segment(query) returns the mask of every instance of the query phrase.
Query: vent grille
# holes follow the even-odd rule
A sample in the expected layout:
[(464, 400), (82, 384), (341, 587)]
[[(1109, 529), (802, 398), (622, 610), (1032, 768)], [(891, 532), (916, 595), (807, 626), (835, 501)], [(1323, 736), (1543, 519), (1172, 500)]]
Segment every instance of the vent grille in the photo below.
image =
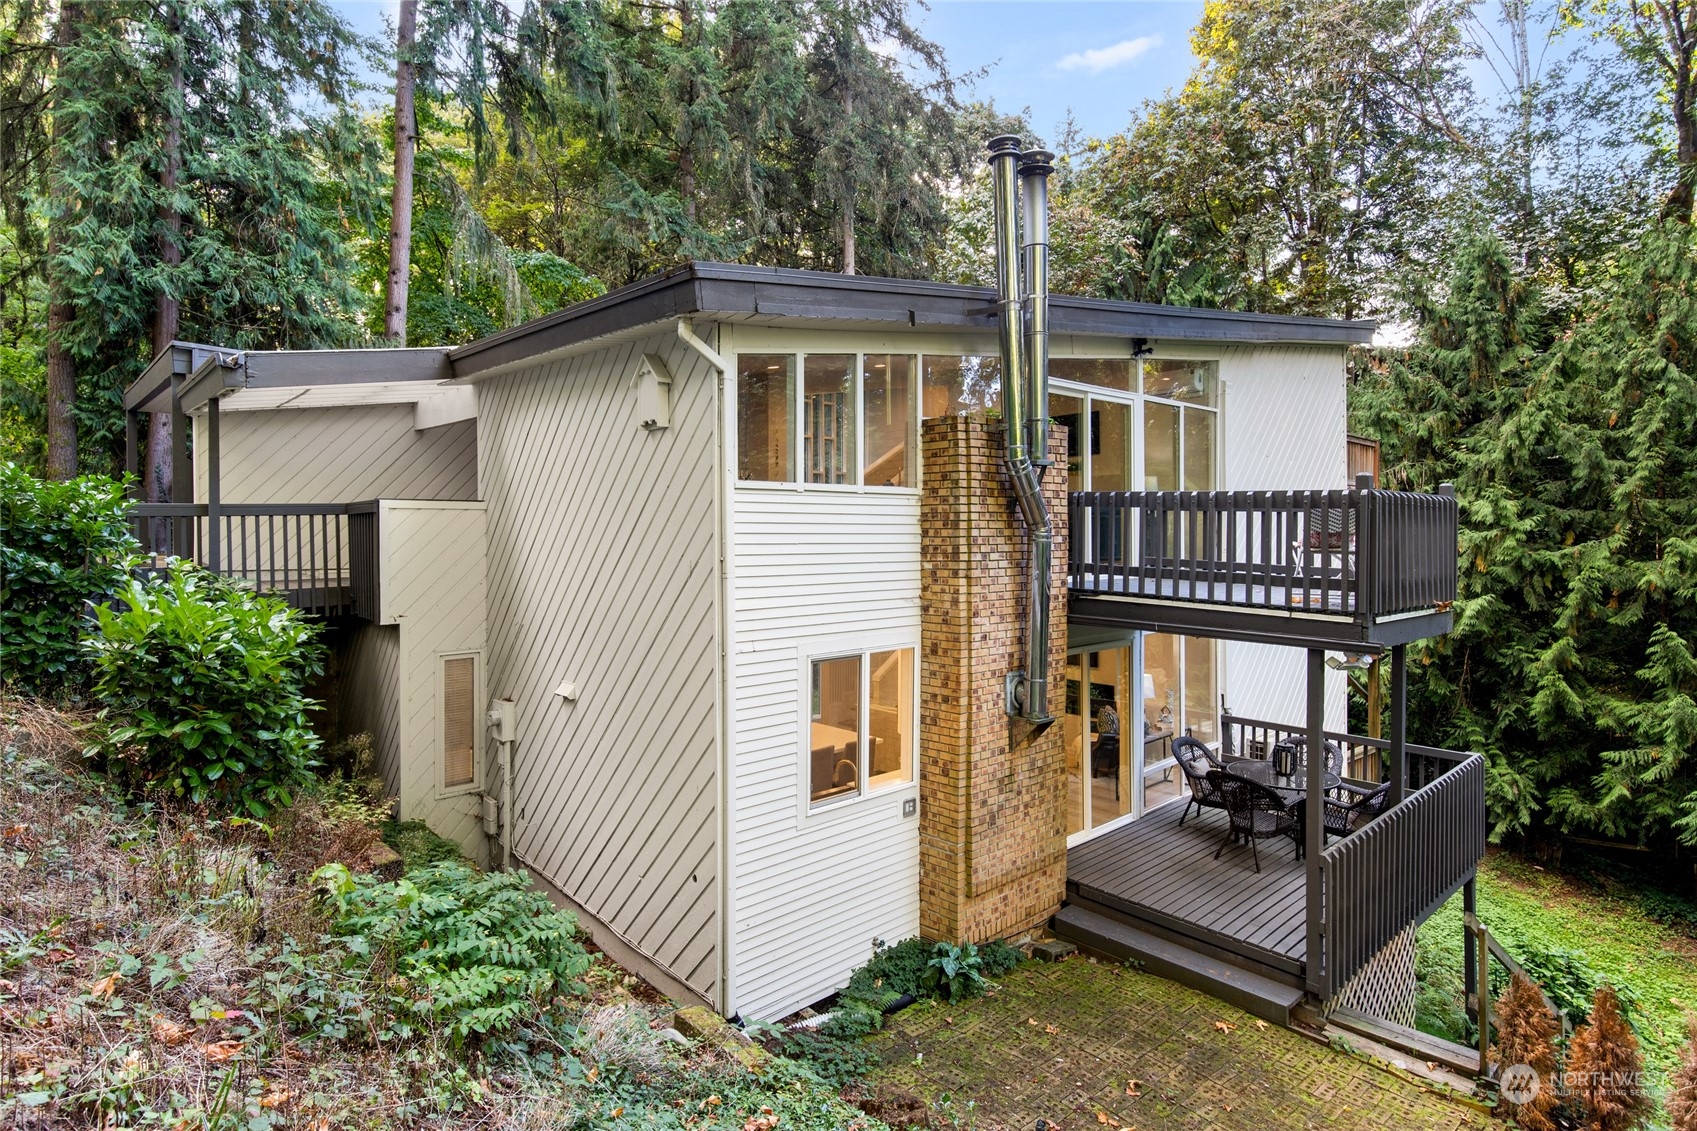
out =
[(444, 745), (443, 755), (444, 787), (451, 788), (473, 784), (475, 777), (475, 661), (472, 656), (445, 659), (443, 670)]

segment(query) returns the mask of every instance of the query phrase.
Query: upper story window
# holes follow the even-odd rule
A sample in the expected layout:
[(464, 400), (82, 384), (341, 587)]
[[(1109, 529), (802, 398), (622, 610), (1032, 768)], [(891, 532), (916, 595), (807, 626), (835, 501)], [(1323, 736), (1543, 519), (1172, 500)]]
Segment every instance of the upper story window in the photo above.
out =
[(948, 415), (970, 415), (982, 419), (986, 411), (998, 408), (1002, 368), (1000, 356), (992, 355), (926, 355), (923, 360), (924, 380), (923, 417), (927, 419)]
[(914, 387), (915, 359), (906, 355), (846, 353), (789, 354), (738, 354), (737, 463), (739, 481), (910, 488), (917, 485), (917, 400)]

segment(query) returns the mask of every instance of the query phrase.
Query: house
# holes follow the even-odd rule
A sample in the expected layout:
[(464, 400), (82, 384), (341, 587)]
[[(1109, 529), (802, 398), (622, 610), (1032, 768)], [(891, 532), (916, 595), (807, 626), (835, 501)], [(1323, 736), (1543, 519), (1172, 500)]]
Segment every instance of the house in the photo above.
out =
[[(1001, 937), (1047, 923), (1108, 952), (1134, 954), (1282, 1021), (1302, 1002), (1347, 1006), (1366, 978), (1394, 1020), (1412, 1002), (1411, 927), (1471, 877), (1484, 843), (1478, 758), (1407, 745), (1394, 694), (1388, 738), (1347, 735), (1344, 678), (1322, 660), (1389, 654), (1399, 696), (1403, 644), (1447, 629), (1455, 586), (1453, 498), (1380, 491), (1347, 476), (1345, 351), (1370, 339), (1371, 324), (1049, 296), (1040, 270), (1022, 295), (1007, 236), (1002, 289), (693, 262), (457, 349), (265, 352), (180, 343), (162, 353), (125, 396), (130, 415), (173, 412), (193, 431), (177, 452), (184, 498), (134, 509), (150, 543), (279, 592), (328, 622), (336, 656), (328, 710), (339, 732), (370, 732), (401, 817), (423, 819), (486, 862), (512, 861), (581, 915), (601, 946), (670, 993), (748, 1019), (778, 1018), (830, 995), (882, 940)], [(1174, 742), (1191, 737), (1216, 754), (1262, 754), (1293, 735), (1344, 748), (1348, 780), (1392, 783), (1394, 807), (1362, 831), (1328, 845), (1314, 820), (1295, 845), (1230, 846), (1219, 810), (1177, 821), (1190, 793)], [(1021, 346), (1048, 357), (1046, 390), (1026, 384)], [(1023, 192), (1041, 193), (1042, 162), (1027, 160)], [(1040, 552), (1032, 515), (1052, 531)]]

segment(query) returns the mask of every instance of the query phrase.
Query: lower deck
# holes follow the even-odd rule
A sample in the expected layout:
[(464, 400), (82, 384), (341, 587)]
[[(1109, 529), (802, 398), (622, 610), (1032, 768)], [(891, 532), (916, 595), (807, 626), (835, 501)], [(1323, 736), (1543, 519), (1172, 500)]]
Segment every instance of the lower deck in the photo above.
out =
[(1145, 816), (1071, 848), (1068, 853), (1067, 890), (1069, 900), (1088, 902), (1135, 924), (1193, 941), (1286, 980), (1302, 977), (1306, 955), (1306, 873), (1291, 841), (1267, 839), (1257, 843), (1261, 871), (1255, 872), (1250, 846), (1228, 842), (1226, 814), (1216, 809), (1186, 811), (1186, 801), (1181, 798), (1149, 811)]

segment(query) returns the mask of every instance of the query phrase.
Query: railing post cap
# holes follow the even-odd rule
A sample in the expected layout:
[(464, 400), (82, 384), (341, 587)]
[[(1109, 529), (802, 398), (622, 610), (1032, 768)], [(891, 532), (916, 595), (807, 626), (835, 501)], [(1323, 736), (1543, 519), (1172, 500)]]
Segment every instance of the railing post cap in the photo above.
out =
[(1363, 491), (1374, 489), (1375, 481), (1373, 473), (1369, 472), (1358, 472), (1355, 477), (1355, 489)]
[(1437, 490), (1438, 495), (1445, 497), (1454, 497), (1454, 483), (1446, 481), (1439, 484)]

